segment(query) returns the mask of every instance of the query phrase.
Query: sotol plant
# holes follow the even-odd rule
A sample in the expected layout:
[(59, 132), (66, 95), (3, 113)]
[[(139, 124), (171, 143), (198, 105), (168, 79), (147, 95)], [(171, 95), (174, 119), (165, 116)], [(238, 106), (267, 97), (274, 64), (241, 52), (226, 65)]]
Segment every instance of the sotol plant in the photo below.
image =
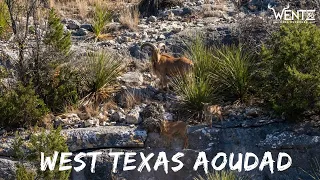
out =
[(111, 91), (113, 86), (116, 81), (116, 78), (120, 76), (123, 67), (121, 62), (119, 59), (112, 55), (108, 53), (104, 52), (95, 52), (97, 53), (90, 54), (88, 55), (87, 60), (88, 63), (83, 71), (85, 74), (85, 78), (84, 78), (86, 86), (87, 86), (89, 93), (82, 101), (83, 102), (87, 101), (88, 100), (90, 101), (94, 99), (96, 100), (105, 95), (109, 90)]
[(112, 14), (105, 6), (96, 4), (98, 5), (95, 6), (93, 21), (93, 28), (95, 35), (95, 41), (97, 41), (98, 40), (105, 29), (106, 25), (111, 21)]
[(187, 51), (188, 57), (194, 61), (194, 67), (191, 73), (186, 75), (187, 76), (181, 75), (173, 78), (172, 82), (174, 90), (182, 99), (187, 108), (191, 110), (198, 111), (202, 110), (203, 106), (203, 102), (209, 103), (214, 101), (215, 88), (211, 81), (210, 72), (212, 68), (213, 64), (212, 54), (210, 49), (206, 47), (204, 43), (200, 37), (196, 37), (191, 43), (186, 43), (188, 48)]
[(212, 79), (214, 84), (219, 87), (220, 93), (227, 97), (229, 96), (241, 99), (241, 100), (245, 99), (246, 95), (247, 95), (250, 83), (250, 76), (252, 72), (251, 70), (252, 58), (251, 54), (244, 50), (241, 45), (236, 46), (235, 44), (230, 46), (223, 46), (218, 48), (214, 48), (213, 55), (214, 53), (214, 62), (215, 64), (211, 71)]

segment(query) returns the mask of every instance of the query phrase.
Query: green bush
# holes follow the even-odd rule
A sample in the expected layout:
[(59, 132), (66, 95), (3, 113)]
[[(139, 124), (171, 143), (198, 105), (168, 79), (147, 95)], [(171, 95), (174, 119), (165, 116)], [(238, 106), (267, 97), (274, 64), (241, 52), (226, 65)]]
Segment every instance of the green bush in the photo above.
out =
[(17, 165), (16, 174), (16, 180), (34, 180), (36, 176), (35, 173), (35, 172), (28, 170), (27, 169), (25, 166), (19, 164)]
[(211, 74), (213, 78), (213, 83), (219, 88), (219, 92), (226, 97), (234, 97), (238, 99), (244, 100), (248, 93), (250, 82), (250, 77), (252, 69), (251, 70), (252, 60), (252, 55), (245, 51), (241, 45), (236, 46), (235, 44), (230, 46), (223, 46), (219, 48), (215, 48), (213, 52), (214, 56), (214, 61), (215, 65), (212, 69)]
[(305, 110), (311, 110), (318, 111), (320, 106), (320, 30), (316, 25), (305, 23), (307, 24), (285, 24), (280, 27), (280, 31), (274, 34), (266, 46), (262, 48), (261, 54), (263, 59), (263, 70), (260, 74), (261, 78), (265, 83), (262, 94), (272, 105), (277, 112), (282, 113), (289, 118), (295, 118), (302, 114)]
[(0, 115), (1, 119), (0, 124), (3, 128), (4, 126), (9, 127), (20, 127), (24, 126), (35, 125), (48, 111), (47, 107), (41, 99), (36, 95), (32, 85), (28, 85), (27, 87), (23, 87), (22, 85), (18, 85), (18, 87), (5, 93), (3, 97), (0, 97)]
[(80, 98), (82, 91), (80, 87), (82, 86), (81, 83), (81, 78), (80, 73), (76, 70), (75, 70), (68, 66), (58, 66), (56, 69), (52, 78), (47, 81), (50, 83), (43, 84), (42, 91), (43, 89), (42, 95), (43, 93), (42, 98), (43, 98), (45, 102), (52, 112), (56, 112), (59, 113), (64, 111), (66, 106), (73, 105), (77, 103)]
[(70, 32), (65, 33), (63, 26), (60, 19), (57, 14), (56, 14), (54, 9), (51, 9), (49, 13), (48, 22), (48, 28), (44, 38), (44, 43), (52, 47), (56, 50), (60, 52), (67, 53), (70, 51), (71, 43), (71, 36)]
[(9, 27), (10, 17), (7, 5), (2, 1), (0, 1), (0, 38), (3, 37), (4, 33), (7, 31), (10, 26)]
[[(16, 133), (16, 138), (14, 142), (14, 147), (16, 155), (19, 161), (19, 167), (17, 170), (17, 179), (24, 179), (27, 177), (37, 177), (34, 179), (54, 179), (65, 180), (69, 179), (70, 171), (59, 171), (59, 166), (56, 165), (54, 170), (52, 171), (49, 170), (43, 171), (40, 170), (39, 165), (41, 159), (40, 153), (43, 152), (47, 156), (53, 157), (54, 151), (61, 152), (69, 152), (65, 137), (61, 136), (61, 126), (58, 129), (47, 132), (44, 130), (36, 133), (32, 133), (29, 142), (25, 144), (21, 141), (21, 137)], [(26, 171), (24, 163), (28, 162), (31, 165), (36, 168), (35, 172), (30, 171)], [(23, 150), (24, 144), (27, 150)], [(59, 164), (59, 156), (56, 164)]]
[(65, 106), (74, 104), (78, 101), (80, 94), (80, 75), (75, 69), (71, 67), (69, 62), (71, 58), (72, 54), (70, 51), (71, 43), (71, 37), (70, 33), (64, 32), (63, 25), (60, 20), (54, 9), (51, 9), (49, 13), (48, 20), (48, 25), (46, 33), (44, 39), (44, 44), (46, 44), (45, 51), (41, 53), (39, 59), (40, 59), (39, 68), (37, 68), (39, 74), (33, 74), (34, 77), (40, 76), (38, 79), (33, 77), (33, 79), (37, 92), (44, 101), (48, 106), (53, 113), (60, 113), (64, 111)]

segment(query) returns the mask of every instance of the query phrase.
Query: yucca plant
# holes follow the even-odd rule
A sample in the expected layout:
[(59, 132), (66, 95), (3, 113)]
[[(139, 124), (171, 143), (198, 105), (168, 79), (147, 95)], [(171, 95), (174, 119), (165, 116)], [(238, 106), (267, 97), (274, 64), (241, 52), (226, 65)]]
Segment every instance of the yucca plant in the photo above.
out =
[(194, 111), (201, 111), (203, 108), (203, 103), (210, 103), (214, 101), (215, 88), (211, 82), (210, 72), (213, 66), (213, 57), (210, 49), (204, 44), (203, 40), (200, 36), (196, 36), (196, 38), (191, 42), (186, 43), (187, 47), (187, 51), (186, 53), (188, 57), (194, 61), (194, 67), (191, 73), (187, 75), (179, 75), (172, 79), (172, 82), (174, 90), (182, 99), (187, 108)]
[(209, 103), (213, 101), (214, 99), (214, 95), (213, 97), (215, 90), (213, 86), (212, 86), (208, 78), (205, 78), (197, 77), (192, 73), (188, 75), (180, 75), (172, 79), (173, 89), (174, 87), (175, 92), (179, 95), (186, 106), (188, 108), (191, 110), (197, 111), (201, 111), (203, 108), (203, 103)]
[(85, 82), (87, 87), (89, 91), (89, 95), (85, 97), (95, 97), (96, 100), (98, 95), (107, 94), (108, 90), (112, 90), (112, 88), (116, 81), (116, 78), (119, 77), (123, 67), (121, 61), (114, 56), (108, 53), (104, 52), (95, 52), (97, 53), (89, 54), (88, 57), (88, 61), (87, 59), (88, 64), (85, 68), (84, 73), (86, 74), (85, 77)]
[[(240, 45), (236, 46), (235, 44), (230, 46), (223, 46), (219, 48), (214, 48), (213, 57), (215, 65), (210, 72), (213, 79), (213, 83), (219, 86), (219, 91), (226, 96), (230, 96), (238, 98), (242, 100), (247, 96), (248, 90), (250, 82), (250, 77), (252, 58), (251, 54), (244, 50), (244, 48)], [(224, 93), (227, 92), (228, 94)]]
[(312, 163), (311, 164), (311, 170), (312, 168), (311, 172), (309, 172), (303, 169), (301, 170), (304, 171), (311, 179), (316, 180), (320, 180), (320, 165), (317, 159), (314, 159)]
[(207, 47), (205, 44), (204, 40), (201, 36), (197, 36), (192, 40), (194, 41), (188, 42), (186, 43), (187, 49), (187, 56), (191, 59), (192, 59), (195, 65), (194, 68), (194, 75), (197, 77), (204, 79), (208, 79), (208, 76), (210, 72), (211, 72), (215, 65), (213, 60), (213, 56), (211, 48)]
[(193, 179), (195, 180), (244, 180), (248, 178), (243, 177), (239, 177), (234, 173), (231, 171), (215, 171), (217, 172), (209, 173), (205, 176), (200, 176), (200, 175), (197, 177)]
[(106, 7), (102, 5), (96, 4), (94, 12), (93, 21), (93, 30), (95, 34), (95, 41), (97, 41), (103, 32), (107, 23), (111, 21), (112, 15), (112, 14)]

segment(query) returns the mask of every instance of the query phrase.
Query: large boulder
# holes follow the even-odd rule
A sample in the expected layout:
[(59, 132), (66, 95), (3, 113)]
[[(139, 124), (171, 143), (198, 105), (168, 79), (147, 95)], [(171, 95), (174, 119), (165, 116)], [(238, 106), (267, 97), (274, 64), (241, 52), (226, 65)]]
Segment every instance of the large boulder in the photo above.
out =
[(143, 75), (139, 72), (128, 72), (124, 74), (120, 77), (120, 81), (124, 82), (127, 85), (137, 86), (141, 86), (143, 83)]
[(144, 16), (158, 15), (160, 9), (164, 9), (182, 5), (182, 1), (180, 0), (142, 0), (139, 5), (139, 9), (140, 13)]
[(139, 106), (135, 106), (135, 108), (131, 109), (129, 113), (126, 116), (126, 123), (131, 124), (139, 124), (142, 120), (140, 116), (141, 108)]
[(9, 180), (14, 180), (15, 178), (16, 165), (15, 164), (16, 162), (10, 159), (6, 158), (0, 158), (0, 179)]
[(83, 128), (75, 129), (65, 130), (61, 132), (67, 137), (67, 142), (70, 151), (76, 151), (89, 149), (108, 148), (134, 148), (143, 147), (146, 139), (147, 135), (146, 131), (128, 127), (129, 126), (108, 126), (104, 127)]

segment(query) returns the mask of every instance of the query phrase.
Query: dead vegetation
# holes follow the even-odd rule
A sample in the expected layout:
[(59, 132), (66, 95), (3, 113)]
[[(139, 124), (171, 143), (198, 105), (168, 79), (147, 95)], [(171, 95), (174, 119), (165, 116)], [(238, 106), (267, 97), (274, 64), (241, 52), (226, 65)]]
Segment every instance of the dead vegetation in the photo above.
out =
[(119, 13), (121, 14), (119, 20), (122, 25), (127, 28), (132, 30), (136, 30), (140, 20), (139, 18), (140, 14), (138, 9), (135, 7), (129, 7), (124, 9)]

